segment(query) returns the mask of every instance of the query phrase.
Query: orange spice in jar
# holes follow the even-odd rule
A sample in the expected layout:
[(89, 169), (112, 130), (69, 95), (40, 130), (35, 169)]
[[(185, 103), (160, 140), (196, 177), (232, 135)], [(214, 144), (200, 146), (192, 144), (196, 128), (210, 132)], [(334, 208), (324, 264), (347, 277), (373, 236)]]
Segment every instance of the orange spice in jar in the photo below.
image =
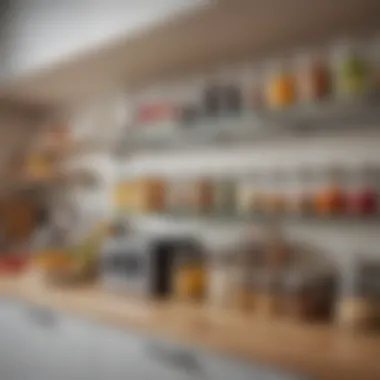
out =
[(276, 110), (286, 108), (294, 104), (296, 100), (296, 85), (294, 76), (289, 69), (284, 66), (280, 64), (274, 68), (272, 73), (269, 79), (266, 92), (266, 100), (269, 108)]
[(336, 168), (333, 168), (322, 174), (323, 178), (322, 185), (320, 189), (317, 193), (315, 200), (315, 210), (317, 215), (326, 216), (341, 214), (345, 212), (346, 204), (346, 194), (342, 186), (342, 171)]

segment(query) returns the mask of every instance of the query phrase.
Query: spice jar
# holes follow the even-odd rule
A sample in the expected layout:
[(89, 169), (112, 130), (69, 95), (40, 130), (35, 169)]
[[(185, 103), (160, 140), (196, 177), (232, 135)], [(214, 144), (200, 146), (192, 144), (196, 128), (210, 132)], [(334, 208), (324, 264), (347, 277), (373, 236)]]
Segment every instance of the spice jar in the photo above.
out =
[(269, 269), (261, 269), (259, 270), (255, 270), (252, 275), (252, 289), (254, 304), (254, 308), (255, 314), (266, 317), (270, 316), (274, 316), (278, 314), (279, 300), (279, 292), (281, 280), (281, 272), (268, 270)]
[(277, 270), (285, 268), (289, 265), (292, 257), (292, 251), (289, 245), (281, 236), (278, 232), (275, 231), (271, 233), (270, 232), (268, 240), (265, 246), (265, 266), (273, 270)]
[(325, 61), (319, 57), (310, 54), (301, 58), (297, 78), (297, 93), (301, 102), (311, 102), (320, 100), (325, 98), (331, 93), (331, 74), (330, 69)]
[(336, 83), (338, 95), (342, 98), (363, 96), (370, 90), (369, 78), (370, 80), (368, 63), (363, 55), (363, 51), (356, 45), (345, 43), (336, 50)]
[(237, 188), (236, 179), (232, 178), (219, 178), (214, 180), (213, 208), (213, 212), (214, 212), (218, 215), (226, 215), (230, 216), (235, 214), (237, 210)]
[(294, 76), (288, 68), (284, 64), (280, 64), (274, 66), (271, 74), (269, 78), (267, 87), (266, 96), (267, 103), (270, 108), (276, 110), (287, 108), (295, 103), (296, 97), (295, 79)]
[(311, 200), (310, 173), (307, 169), (300, 168), (293, 168), (289, 173), (287, 177), (288, 178), (286, 188), (286, 209), (288, 213), (299, 215), (310, 213), (311, 209)]
[(315, 207), (317, 215), (326, 216), (330, 216), (344, 213), (346, 210), (346, 194), (342, 186), (343, 178), (343, 170), (336, 168), (331, 168), (324, 172), (321, 173), (322, 178), (321, 181), (322, 184), (320, 188), (317, 192), (315, 200)]
[(338, 324), (345, 328), (354, 329), (367, 329), (373, 327), (378, 316), (377, 311), (377, 304), (365, 293), (360, 285), (361, 279), (360, 267), (358, 259), (354, 258), (341, 267), (340, 290), (340, 294), (336, 309), (336, 317)]
[(286, 176), (284, 172), (280, 171), (276, 171), (269, 175), (269, 185), (266, 200), (266, 211), (270, 214), (274, 214), (283, 213), (286, 209), (286, 199), (284, 195), (284, 187)]
[(364, 216), (374, 215), (376, 213), (378, 204), (378, 196), (375, 185), (375, 169), (368, 165), (367, 165), (356, 168), (351, 174), (348, 189), (347, 209), (350, 214)]
[(210, 257), (208, 269), (208, 285), (207, 289), (208, 293), (208, 301), (210, 305), (217, 307), (226, 307), (230, 304), (230, 298), (231, 292), (230, 281), (232, 260), (232, 256), (231, 251), (227, 250), (221, 250), (221, 251), (214, 253), (212, 257)]
[(252, 281), (251, 279), (252, 269), (249, 256), (246, 251), (240, 251), (236, 252), (232, 260), (230, 272), (230, 287), (231, 291), (229, 299), (229, 306), (233, 309), (241, 310), (245, 311), (251, 309), (253, 305), (253, 298), (252, 289), (251, 285)]
[(189, 206), (190, 212), (196, 214), (200, 215), (211, 214), (214, 201), (214, 187), (213, 182), (209, 179), (197, 179), (190, 182), (189, 201)]
[(237, 196), (237, 207), (239, 214), (245, 215), (256, 214), (263, 210), (262, 178), (264, 177), (259, 173), (247, 173), (238, 181)]
[(185, 214), (189, 212), (190, 205), (190, 201), (191, 183), (187, 178), (176, 178), (172, 179), (168, 185), (167, 199), (166, 201), (167, 211), (172, 214)]
[(335, 296), (335, 279), (329, 272), (314, 273), (309, 270), (304, 270), (295, 268), (284, 272), (281, 293), (281, 304), (280, 308), (283, 315), (298, 320), (327, 320), (331, 317)]
[(205, 289), (206, 275), (204, 257), (199, 247), (190, 246), (188, 247), (184, 247), (176, 256), (175, 266), (174, 291), (175, 294), (178, 299), (186, 301), (191, 300), (199, 300), (203, 298), (205, 293)]

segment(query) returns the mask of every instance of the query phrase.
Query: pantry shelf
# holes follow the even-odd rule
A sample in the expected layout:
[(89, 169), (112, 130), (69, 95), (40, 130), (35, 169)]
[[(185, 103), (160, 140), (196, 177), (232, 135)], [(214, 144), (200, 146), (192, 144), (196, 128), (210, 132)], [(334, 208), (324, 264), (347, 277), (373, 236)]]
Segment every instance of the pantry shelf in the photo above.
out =
[(180, 149), (192, 147), (233, 145), (279, 139), (325, 136), (338, 136), (342, 134), (359, 133), (366, 131), (378, 131), (380, 116), (380, 101), (376, 97), (358, 100), (335, 102), (326, 101), (316, 104), (299, 106), (280, 111), (268, 111), (246, 112), (238, 116), (231, 115), (212, 118), (205, 118), (193, 124), (184, 125), (175, 122), (129, 127), (118, 148), (119, 153), (131, 153), (141, 150)]
[(279, 214), (268, 215), (262, 214), (239, 215), (225, 214), (191, 215), (169, 213), (135, 214), (121, 211), (120, 214), (133, 219), (156, 220), (179, 223), (205, 223), (213, 225), (218, 224), (243, 224), (247, 223), (284, 224), (298, 224), (302, 223), (324, 225), (322, 224), (333, 225), (345, 225), (349, 226), (354, 225), (371, 224), (375, 225), (380, 224), (380, 215), (357, 216), (341, 215), (322, 216), (314, 215), (301, 215)]

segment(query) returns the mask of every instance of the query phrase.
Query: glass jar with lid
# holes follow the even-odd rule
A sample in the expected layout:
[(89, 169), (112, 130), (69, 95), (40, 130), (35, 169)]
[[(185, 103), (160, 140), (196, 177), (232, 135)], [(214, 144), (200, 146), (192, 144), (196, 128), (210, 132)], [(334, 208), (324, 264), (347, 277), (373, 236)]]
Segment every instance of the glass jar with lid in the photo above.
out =
[(245, 311), (251, 309), (253, 305), (253, 299), (251, 283), (252, 283), (252, 267), (249, 254), (243, 249), (236, 251), (232, 260), (230, 268), (230, 288), (229, 305), (232, 309)]
[(214, 188), (213, 191), (213, 211), (216, 215), (225, 216), (232, 216), (236, 214), (237, 208), (237, 178), (230, 176), (221, 176), (214, 178), (213, 183)]
[(347, 207), (349, 214), (363, 216), (373, 215), (376, 213), (378, 204), (378, 194), (376, 188), (375, 177), (376, 169), (369, 164), (363, 164), (352, 169), (349, 177), (348, 186), (348, 190)]
[(201, 215), (209, 215), (212, 211), (213, 206), (214, 202), (214, 184), (210, 176), (204, 177), (194, 178), (189, 181), (189, 198), (188, 196), (189, 201), (188, 205), (190, 214)]
[(328, 97), (331, 93), (331, 69), (327, 61), (321, 56), (323, 55), (316, 52), (308, 52), (301, 55), (298, 60), (297, 79), (297, 94), (301, 102), (306, 103), (314, 102), (322, 100)]
[(335, 167), (326, 168), (326, 169), (320, 172), (321, 178), (321, 185), (316, 195), (316, 204), (315, 202), (316, 213), (321, 216), (330, 216), (344, 214), (346, 210), (346, 192), (343, 186), (345, 171), (335, 165)]
[(286, 174), (282, 171), (277, 170), (267, 175), (269, 176), (268, 181), (269, 185), (268, 189), (266, 207), (266, 211), (270, 214), (279, 214), (283, 213), (286, 209), (286, 200), (284, 192), (286, 178)]
[(189, 246), (184, 246), (180, 252), (176, 255), (175, 260), (174, 293), (177, 299), (185, 301), (194, 300), (200, 300), (205, 296), (206, 280), (205, 257), (199, 245), (197, 244), (189, 244)]
[(274, 110), (280, 110), (288, 107), (294, 104), (296, 100), (296, 84), (295, 77), (291, 70), (286, 62), (282, 61), (277, 61), (276, 63), (272, 63), (269, 73), (267, 86), (266, 91), (266, 98), (268, 107)]
[(363, 96), (369, 92), (370, 86), (369, 78), (370, 79), (369, 65), (364, 53), (364, 47), (362, 43), (357, 43), (346, 41), (344, 41), (338, 45), (333, 54), (333, 60), (335, 68), (335, 82), (337, 95), (343, 99)]
[(272, 271), (267, 269), (261, 269), (253, 271), (252, 278), (251, 284), (253, 296), (254, 304), (254, 311), (256, 315), (265, 317), (274, 316), (278, 314), (279, 302), (279, 293), (281, 282), (281, 273), (276, 271)]
[(250, 171), (243, 174), (239, 180), (238, 186), (237, 203), (237, 207), (239, 214), (248, 216), (252, 214), (256, 214), (262, 211), (263, 207), (262, 203), (263, 199), (262, 188), (263, 184), (262, 182), (263, 176), (259, 173)]
[(211, 306), (220, 307), (228, 307), (231, 294), (231, 288), (230, 284), (231, 280), (231, 269), (233, 261), (233, 252), (230, 247), (220, 249), (216, 252), (212, 253), (209, 258), (208, 271), (208, 284), (207, 288), (208, 296), (208, 302)]

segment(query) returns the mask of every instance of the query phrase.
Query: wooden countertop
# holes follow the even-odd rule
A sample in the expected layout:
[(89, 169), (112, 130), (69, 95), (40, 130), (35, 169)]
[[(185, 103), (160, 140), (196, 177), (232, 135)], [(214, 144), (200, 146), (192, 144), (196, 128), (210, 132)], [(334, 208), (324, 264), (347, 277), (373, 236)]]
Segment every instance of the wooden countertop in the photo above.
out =
[(188, 305), (174, 302), (159, 302), (107, 293), (96, 285), (86, 287), (65, 289), (46, 286), (34, 272), (18, 278), (4, 277), (0, 279), (0, 294), (24, 300), (82, 317), (130, 330), (137, 330), (162, 336), (188, 344), (193, 344), (222, 353), (248, 360), (273, 365), (296, 372), (314, 375), (319, 379), (365, 380), (380, 379), (380, 335), (347, 332), (332, 326), (302, 324), (281, 320), (263, 320), (253, 316), (238, 314), (230, 311), (222, 312), (203, 306)]

